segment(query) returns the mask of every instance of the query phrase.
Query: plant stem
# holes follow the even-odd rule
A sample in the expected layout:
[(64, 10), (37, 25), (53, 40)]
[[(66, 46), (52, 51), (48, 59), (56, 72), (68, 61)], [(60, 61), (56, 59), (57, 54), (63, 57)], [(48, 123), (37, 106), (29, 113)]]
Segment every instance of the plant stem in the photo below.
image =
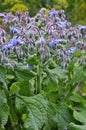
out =
[(37, 66), (37, 84), (36, 82), (37, 86), (37, 93), (40, 93), (41, 89), (41, 69), (39, 63)]

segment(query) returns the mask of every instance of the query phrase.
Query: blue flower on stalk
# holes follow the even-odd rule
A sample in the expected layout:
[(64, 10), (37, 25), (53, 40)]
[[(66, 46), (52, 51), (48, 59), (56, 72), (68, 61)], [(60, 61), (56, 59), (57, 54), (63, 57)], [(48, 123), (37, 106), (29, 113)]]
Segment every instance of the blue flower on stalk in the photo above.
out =
[(24, 43), (24, 42), (16, 38), (12, 38), (11, 40), (10, 38), (10, 44), (5, 45), (2, 47), (2, 51), (5, 51), (12, 48), (13, 50), (14, 46), (15, 46), (19, 44), (19, 45), (23, 45)]
[(54, 16), (59, 14), (59, 11), (54, 11), (49, 13), (50, 18), (52, 18)]
[(8, 46), (8, 49), (14, 48), (15, 47), (11, 44), (8, 44), (7, 48)]
[(10, 28), (10, 32), (11, 30), (14, 34), (15, 33), (19, 35), (20, 33), (20, 31), (16, 28), (13, 26), (11, 27)]
[(56, 39), (52, 40), (49, 44), (49, 45), (51, 48), (55, 46), (55, 44), (59, 44), (63, 42), (63, 39)]
[(33, 67), (32, 65), (28, 65), (28, 67), (30, 70), (34, 68)]
[(13, 48), (13, 45), (11, 44), (7, 44), (9, 45), (6, 45), (2, 47), (2, 51), (5, 51), (11, 48)]
[(6, 19), (4, 18), (8, 18), (7, 17), (5, 14), (1, 13), (0, 12), (0, 17)]
[(67, 24), (66, 26), (67, 22), (67, 21), (63, 22), (59, 22), (59, 27), (63, 28), (62, 29), (66, 28)]
[(10, 43), (14, 46), (19, 45), (17, 44), (22, 45), (24, 44), (24, 41), (20, 41), (22, 40), (16, 38), (12, 38), (10, 41)]
[(10, 43), (14, 46), (18, 44), (19, 42), (17, 38), (12, 38), (11, 40), (10, 38)]
[(8, 49), (8, 45), (6, 45), (2, 47), (2, 51), (4, 51)]
[(65, 53), (68, 57), (69, 54), (73, 54), (77, 51), (77, 47), (73, 47), (75, 48), (71, 48), (65, 51)]

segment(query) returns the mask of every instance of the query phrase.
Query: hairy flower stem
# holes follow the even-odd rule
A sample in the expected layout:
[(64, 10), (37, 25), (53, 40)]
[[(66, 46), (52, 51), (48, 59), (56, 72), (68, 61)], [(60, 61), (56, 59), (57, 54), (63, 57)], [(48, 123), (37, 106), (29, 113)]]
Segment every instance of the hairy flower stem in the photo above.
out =
[(40, 93), (41, 89), (41, 69), (39, 63), (37, 66), (37, 83), (36, 81), (37, 88), (36, 86), (37, 90), (37, 93)]

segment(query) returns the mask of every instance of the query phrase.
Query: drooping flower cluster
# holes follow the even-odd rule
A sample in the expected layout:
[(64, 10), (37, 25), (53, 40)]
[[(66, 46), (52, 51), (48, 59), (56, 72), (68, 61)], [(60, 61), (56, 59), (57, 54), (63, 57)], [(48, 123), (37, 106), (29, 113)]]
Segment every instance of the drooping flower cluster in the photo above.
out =
[[(72, 25), (66, 18), (64, 10), (57, 10), (53, 9), (48, 13), (46, 13), (46, 9), (44, 8), (42, 8), (34, 17), (30, 17), (28, 12), (26, 12), (23, 14), (22, 14), (18, 12), (14, 15), (10, 13), (0, 13), (0, 17), (3, 19), (3, 23), (4, 27), (0, 27), (0, 49), (1, 53), (4, 53), (4, 56), (8, 58), (8, 59), (12, 61), (13, 60), (17, 61), (19, 64), (21, 57), (24, 61), (23, 63), (27, 64), (27, 59), (29, 59), (29, 56), (34, 54), (35, 53), (39, 54), (40, 56), (41, 61), (44, 63), (54, 55), (60, 56), (62, 64), (67, 61), (69, 62), (73, 54), (77, 51), (81, 51), (85, 52), (86, 46), (86, 26), (78, 25)], [(11, 57), (11, 55), (16, 55), (15, 58), (16, 59), (10, 59)], [(28, 65), (28, 68), (32, 69), (33, 67), (30, 65)]]

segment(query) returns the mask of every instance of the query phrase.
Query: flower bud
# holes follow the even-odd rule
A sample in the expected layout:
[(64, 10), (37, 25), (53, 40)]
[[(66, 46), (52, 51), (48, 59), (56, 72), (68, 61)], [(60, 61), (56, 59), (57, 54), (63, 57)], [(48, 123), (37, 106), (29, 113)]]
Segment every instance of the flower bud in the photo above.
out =
[(45, 55), (45, 59), (48, 60), (50, 57), (50, 53), (47, 51)]
[(33, 51), (34, 47), (32, 43), (29, 43), (28, 47), (29, 51)]
[(40, 54), (43, 54), (44, 52), (44, 47), (41, 46), (39, 50)]
[(68, 57), (67, 56), (66, 61), (69, 65), (70, 61), (70, 58)]
[(2, 31), (1, 35), (3, 38), (5, 34), (4, 31)]
[(66, 63), (64, 63), (64, 67), (67, 68), (68, 66), (68, 64)]
[(1, 61), (1, 63), (8, 63), (9, 61), (7, 57), (6, 56), (2, 56)]

